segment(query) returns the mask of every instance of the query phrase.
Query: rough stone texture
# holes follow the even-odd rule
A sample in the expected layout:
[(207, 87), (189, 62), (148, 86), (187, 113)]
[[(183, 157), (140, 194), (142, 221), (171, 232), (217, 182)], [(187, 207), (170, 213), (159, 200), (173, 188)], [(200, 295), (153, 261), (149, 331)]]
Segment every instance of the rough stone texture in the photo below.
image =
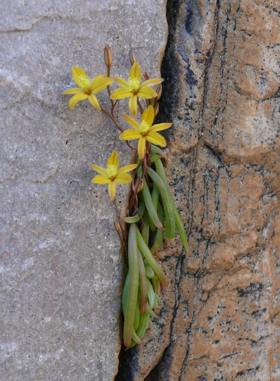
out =
[(72, 65), (79, 64), (93, 75), (103, 72), (103, 48), (106, 42), (114, 46), (114, 59), (119, 62), (116, 72), (124, 75), (129, 69), (128, 50), (133, 48), (141, 64), (153, 74), (157, 75), (166, 41), (165, 0), (91, 0), (73, 1), (14, 0), (1, 3), (0, 33), (1, 37), (0, 68), (1, 100), (0, 200), (0, 271), (1, 275), (0, 350), (0, 380), (9, 381), (111, 381), (117, 371), (120, 346), (119, 328), (120, 290), (122, 275), (122, 259), (119, 254), (119, 243), (113, 228), (113, 211), (109, 204), (105, 189), (91, 186), (89, 181), (93, 175), (88, 166), (92, 162), (104, 163), (111, 149), (122, 147), (123, 161), (129, 157), (123, 146), (117, 143), (117, 135), (109, 122), (88, 105), (79, 105), (74, 112), (67, 109), (68, 97), (61, 95), (66, 86), (71, 85), (70, 70)]
[(170, 287), (163, 297), (159, 324), (155, 321), (144, 345), (126, 356), (124, 361), (129, 373), (126, 379), (132, 381), (280, 381), (280, 242), (279, 207), (280, 111), (279, 107), (280, 81), (280, 17), (279, 0), (236, 0), (214, 1), (170, 0), (167, 5), (170, 30), (168, 47), (163, 67), (163, 75), (167, 78), (161, 111), (162, 117), (174, 121), (174, 126), (168, 158), (169, 175), (190, 233), (190, 250), (186, 257), (176, 245), (165, 251), (164, 263), (172, 279)]

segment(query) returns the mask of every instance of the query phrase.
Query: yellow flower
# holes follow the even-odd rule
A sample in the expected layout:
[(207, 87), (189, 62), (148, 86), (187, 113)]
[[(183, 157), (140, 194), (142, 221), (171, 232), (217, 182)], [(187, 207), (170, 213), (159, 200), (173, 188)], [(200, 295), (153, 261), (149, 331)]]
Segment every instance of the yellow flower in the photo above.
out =
[(77, 104), (79, 102), (84, 100), (88, 100), (92, 106), (101, 111), (100, 105), (97, 98), (95, 94), (99, 93), (103, 90), (109, 85), (113, 83), (113, 80), (103, 75), (98, 75), (90, 80), (88, 76), (85, 71), (81, 68), (77, 66), (72, 66), (72, 80), (80, 87), (72, 88), (68, 89), (64, 91), (64, 94), (70, 94), (74, 96), (70, 98), (69, 103), (69, 108), (73, 109)]
[(137, 166), (137, 164), (132, 164), (124, 166), (119, 169), (119, 156), (117, 152), (113, 151), (111, 155), (107, 161), (107, 169), (94, 164), (91, 165), (92, 169), (96, 171), (100, 175), (96, 175), (92, 180), (92, 183), (104, 185), (108, 185), (108, 192), (112, 202), (115, 198), (116, 194), (116, 188), (117, 184), (128, 184), (132, 181), (132, 177), (127, 173), (134, 170)]
[(135, 119), (128, 115), (125, 115), (124, 118), (133, 128), (123, 132), (119, 135), (120, 140), (139, 140), (138, 145), (138, 154), (141, 160), (144, 158), (146, 150), (146, 142), (149, 142), (155, 145), (162, 147), (166, 147), (166, 141), (164, 137), (157, 132), (170, 128), (172, 125), (172, 123), (167, 123), (153, 124), (155, 116), (155, 112), (153, 106), (149, 106), (142, 114), (141, 123), (138, 123)]
[(111, 97), (112, 100), (120, 99), (129, 98), (129, 109), (132, 115), (137, 115), (137, 105), (138, 97), (147, 99), (151, 99), (157, 97), (157, 92), (149, 86), (160, 84), (163, 80), (160, 78), (148, 79), (141, 83), (142, 77), (142, 71), (140, 65), (135, 61), (132, 66), (129, 75), (128, 82), (122, 78), (118, 77), (114, 77), (115, 82), (116, 82), (121, 86), (112, 92)]

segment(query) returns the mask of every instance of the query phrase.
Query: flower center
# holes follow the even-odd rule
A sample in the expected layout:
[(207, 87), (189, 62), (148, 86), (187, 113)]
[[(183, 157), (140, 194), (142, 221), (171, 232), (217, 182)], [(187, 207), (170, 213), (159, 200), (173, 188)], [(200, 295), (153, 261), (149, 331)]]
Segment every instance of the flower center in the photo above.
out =
[(139, 132), (144, 136), (149, 132), (150, 126), (147, 122), (143, 121), (140, 124), (139, 128)]
[(130, 80), (129, 81), (129, 88), (131, 92), (133, 92), (134, 95), (136, 95), (139, 90), (140, 86), (140, 81), (136, 79), (132, 79)]
[(92, 89), (90, 87), (86, 87), (85, 89), (84, 87), (84, 93), (89, 96), (92, 94)]
[(118, 168), (117, 168), (114, 166), (108, 166), (107, 169), (107, 174), (110, 179), (110, 180), (114, 180), (116, 177), (118, 173)]

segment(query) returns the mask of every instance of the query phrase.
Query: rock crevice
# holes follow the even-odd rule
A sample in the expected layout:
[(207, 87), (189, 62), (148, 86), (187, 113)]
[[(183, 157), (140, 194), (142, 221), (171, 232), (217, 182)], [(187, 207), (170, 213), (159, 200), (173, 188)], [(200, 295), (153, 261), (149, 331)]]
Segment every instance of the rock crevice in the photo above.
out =
[(177, 244), (170, 244), (160, 256), (171, 279), (170, 287), (163, 296), (162, 306), (159, 316), (160, 324), (155, 321), (143, 346), (126, 354), (125, 365), (131, 381), (161, 381), (268, 380), (277, 381), (280, 376), (279, 327), (279, 277), (280, 273), (279, 246), (279, 178), (280, 132), (278, 98), (280, 79), (280, 70), (276, 63), (279, 57), (280, 19), (277, 13), (277, 1), (199, 1), (170, 0), (166, 9), (169, 23), (169, 39), (161, 72), (166, 79), (160, 113), (162, 119), (171, 119), (174, 125), (168, 157), (169, 176), (190, 235), (190, 249), (186, 258)]

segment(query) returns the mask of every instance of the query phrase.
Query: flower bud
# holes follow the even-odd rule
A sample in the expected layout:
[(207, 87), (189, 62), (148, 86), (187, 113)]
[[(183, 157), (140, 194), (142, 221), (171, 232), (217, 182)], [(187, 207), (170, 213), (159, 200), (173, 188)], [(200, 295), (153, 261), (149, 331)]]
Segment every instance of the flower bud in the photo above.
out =
[(129, 57), (131, 65), (132, 65), (137, 61), (133, 51), (132, 48), (129, 53)]
[(137, 193), (141, 192), (144, 186), (144, 181), (142, 178), (137, 185)]
[(162, 85), (159, 86), (158, 94), (156, 98), (156, 100), (159, 100), (161, 98), (162, 92)]
[(111, 68), (112, 62), (112, 50), (110, 46), (108, 45), (106, 45), (104, 49), (104, 60), (105, 64), (109, 70), (110, 66)]
[(154, 107), (156, 117), (158, 115), (159, 111), (159, 105), (157, 102)]
[(145, 72), (144, 75), (144, 80), (148, 80), (150, 78), (147, 72)]

